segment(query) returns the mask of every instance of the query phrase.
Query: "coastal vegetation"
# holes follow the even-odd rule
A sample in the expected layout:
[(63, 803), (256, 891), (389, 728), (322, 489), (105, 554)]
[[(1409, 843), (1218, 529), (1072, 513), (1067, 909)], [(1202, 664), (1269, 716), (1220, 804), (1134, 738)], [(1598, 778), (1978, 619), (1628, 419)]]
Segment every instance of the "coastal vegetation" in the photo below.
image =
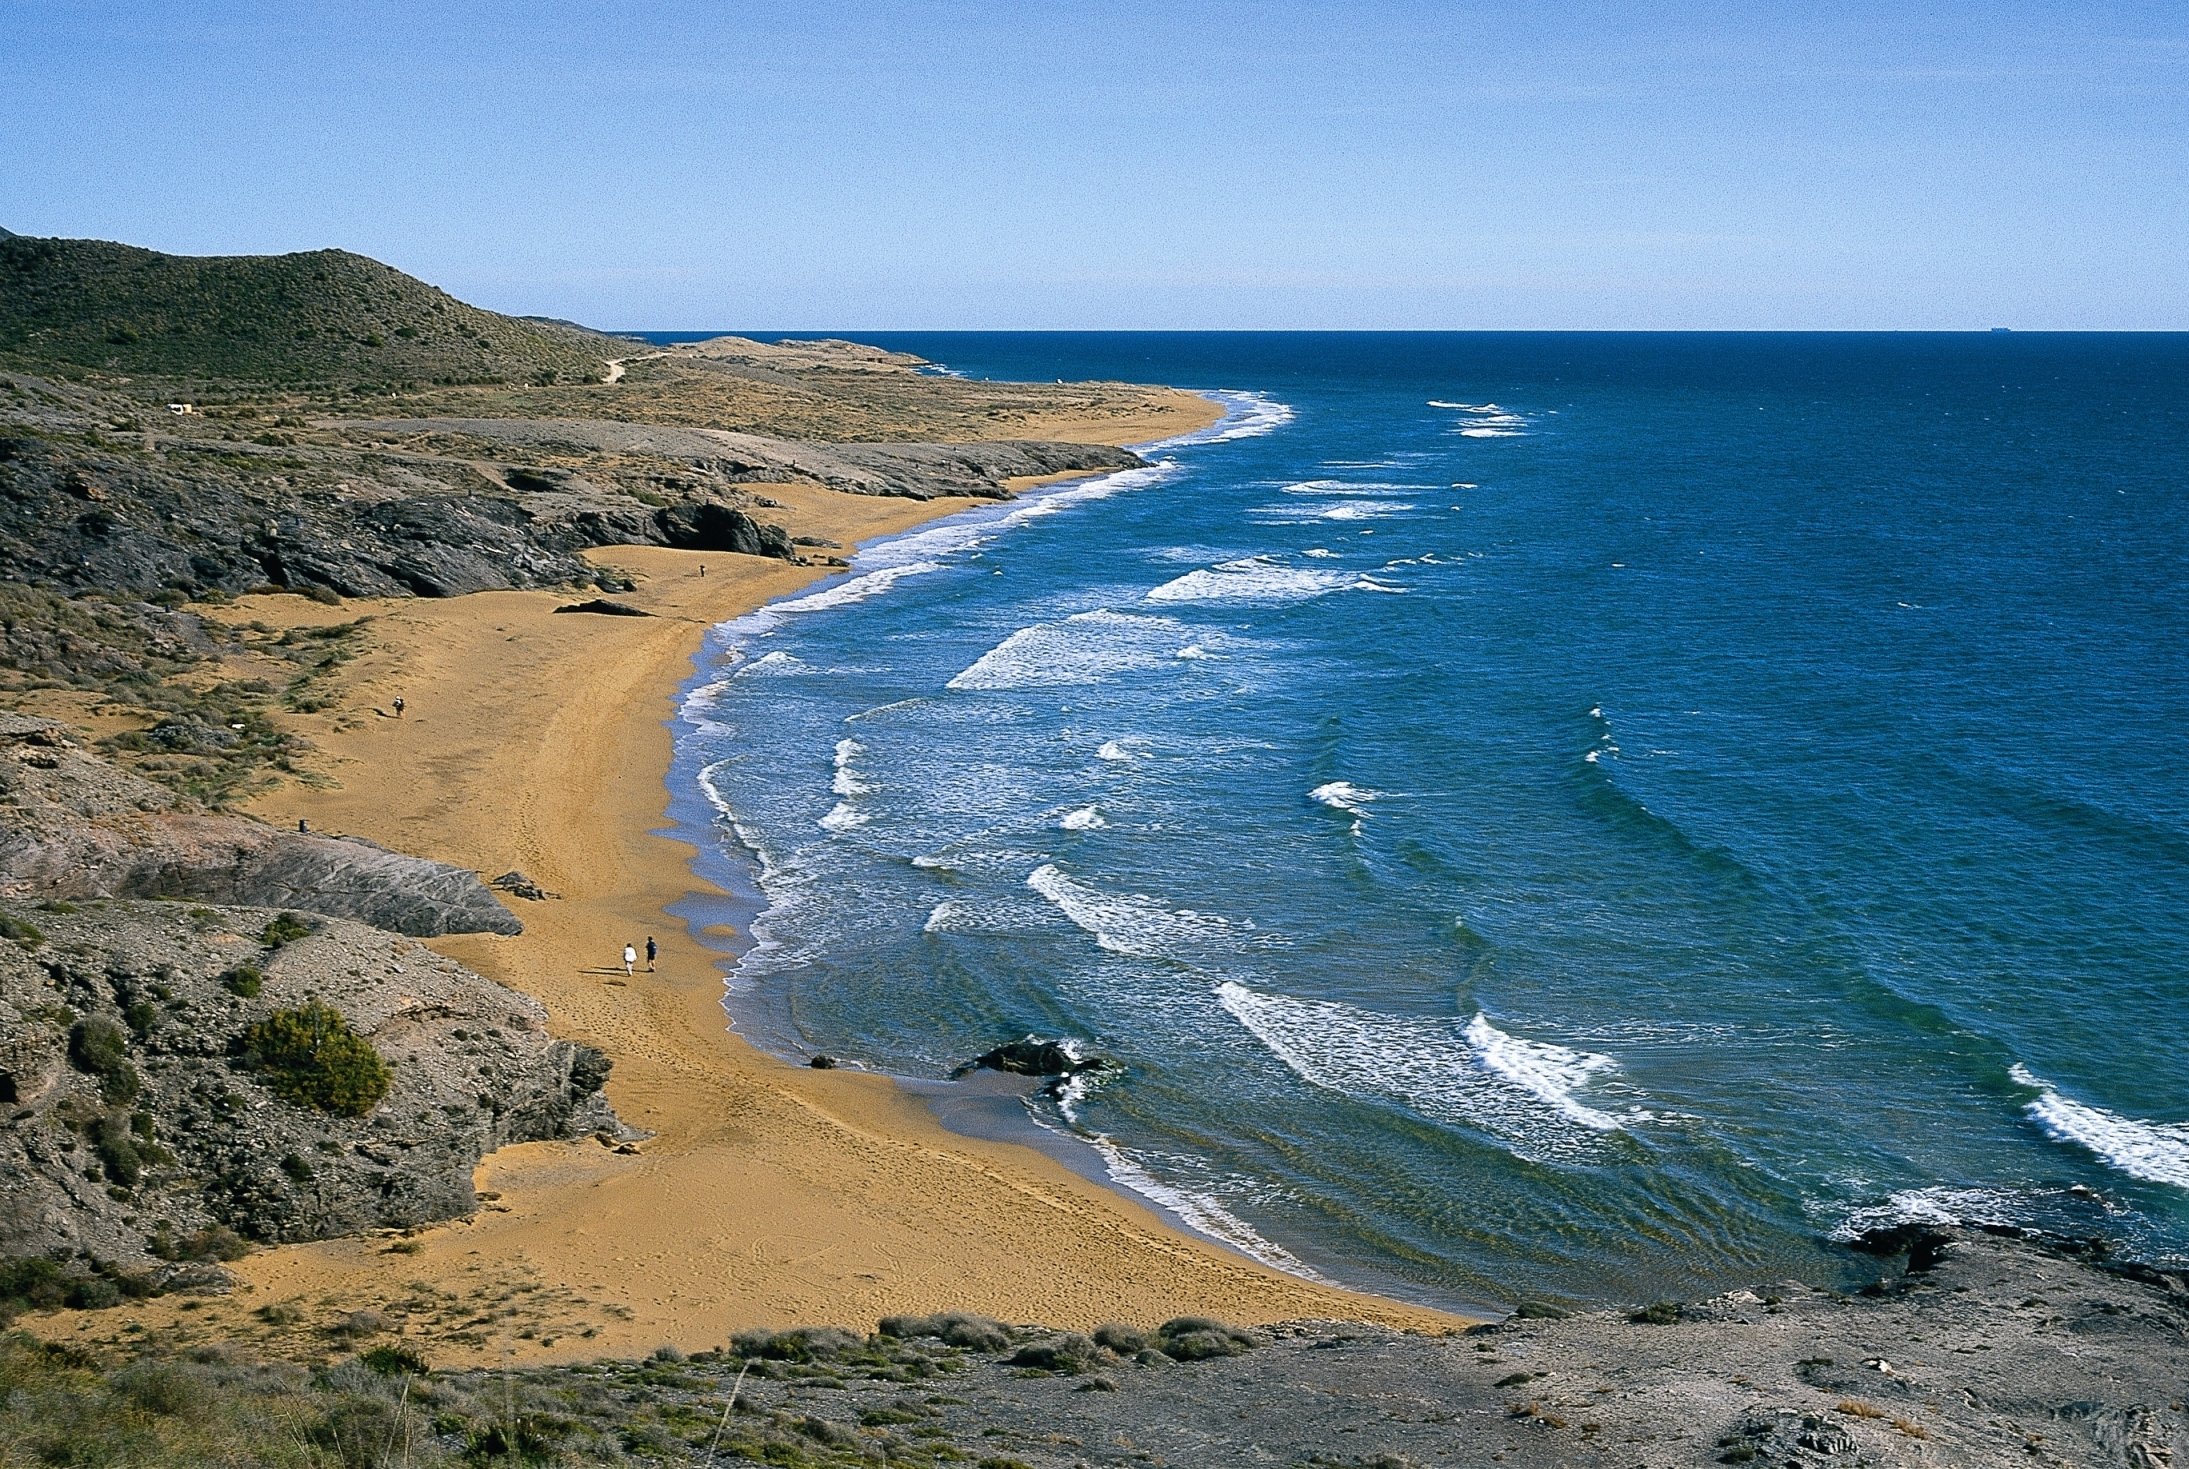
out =
[(370, 1044), (356, 1034), (340, 1011), (316, 999), (300, 1007), (274, 1011), (248, 1028), (243, 1035), (243, 1053), (265, 1077), (270, 1091), (285, 1098), (343, 1116), (364, 1117), (387, 1095), (393, 1080), (387, 1066)]

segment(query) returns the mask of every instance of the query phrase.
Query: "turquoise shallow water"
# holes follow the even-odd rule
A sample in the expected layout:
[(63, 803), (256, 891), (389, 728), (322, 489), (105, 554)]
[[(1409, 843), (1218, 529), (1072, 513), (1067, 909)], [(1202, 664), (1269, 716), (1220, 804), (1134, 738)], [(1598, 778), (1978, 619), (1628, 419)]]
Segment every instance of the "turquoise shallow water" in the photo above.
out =
[(764, 905), (730, 985), (733, 1014), (765, 1043), (928, 1076), (1021, 1032), (1070, 1038), (1122, 1068), (1036, 1110), (1099, 1148), (1115, 1178), (1278, 1264), (1438, 1300), (1637, 1299), (1840, 1267), (1820, 1237), (1890, 1218), (1952, 1215), (2105, 1232), (2154, 1257), (2189, 1252), (2189, 787), (2180, 750), (2189, 719), (2189, 340), (2179, 336), (1063, 335), (873, 336), (972, 375), (1156, 380), (1233, 394), (1220, 431), (1151, 451), (1154, 467), (956, 520), (862, 555), (851, 576), (718, 631), (687, 702), (678, 759), (721, 858), (754, 861)]

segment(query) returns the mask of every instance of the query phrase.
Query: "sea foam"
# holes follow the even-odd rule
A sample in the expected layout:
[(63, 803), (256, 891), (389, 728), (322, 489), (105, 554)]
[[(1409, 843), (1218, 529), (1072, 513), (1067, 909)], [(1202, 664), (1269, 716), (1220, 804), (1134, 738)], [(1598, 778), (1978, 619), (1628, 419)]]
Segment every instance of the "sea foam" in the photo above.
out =
[(1308, 793), (1311, 800), (1350, 816), (1352, 834), (1358, 836), (1362, 834), (1368, 804), (1380, 798), (1381, 793), (1355, 786), (1345, 781), (1332, 781), (1316, 787)]
[(1099, 946), (1116, 953), (1154, 960), (1184, 960), (1196, 950), (1232, 939), (1241, 925), (1221, 917), (1183, 909), (1173, 909), (1144, 894), (1112, 893), (1074, 879), (1052, 864), (1044, 864), (1028, 876), (1025, 885), (1052, 901), (1074, 924), (1095, 938)]
[(1210, 427), (1141, 447), (1164, 448), (1233, 441), (1268, 434), (1294, 420), (1295, 412), (1290, 406), (1259, 392), (1247, 390), (1217, 390), (1204, 395), (1224, 404), (1226, 415)]
[(1223, 563), (1189, 573), (1150, 590), (1147, 599), (1158, 603), (1234, 602), (1277, 603), (1310, 599), (1353, 586), (1356, 580), (1342, 573), (1289, 567), (1275, 558), (1260, 556)]
[(2023, 1111), (2055, 1140), (2079, 1145), (2119, 1171), (2143, 1180), (2189, 1190), (2189, 1123), (2168, 1123), (2131, 1119), (2069, 1098), (2018, 1063), (2009, 1072), (2016, 1084), (2039, 1090), (2040, 1096), (2026, 1104)]
[(1494, 403), (1472, 404), (1442, 400), (1429, 400), (1428, 406), (1466, 415), (1454, 430), (1463, 437), (1483, 438), (1524, 436), (1529, 421), (1527, 416), (1511, 412)]
[(1076, 614), (1058, 622), (1040, 623), (1018, 629), (947, 682), (947, 688), (960, 691), (993, 691), (1045, 686), (1091, 684), (1118, 673), (1166, 667), (1189, 640), (1191, 631), (1175, 619), (1098, 610)]
[(1522, 1159), (1547, 1162), (1572, 1161), (1591, 1155), (1602, 1136), (1647, 1117), (1646, 1112), (1617, 1116), (1581, 1101), (1580, 1092), (1616, 1073), (1617, 1063), (1609, 1057), (1510, 1035), (1479, 1013), (1464, 1025), (1449, 1019), (1392, 1017), (1341, 1004), (1266, 993), (1227, 980), (1216, 989), (1220, 1004), (1292, 1071), (1315, 1086), (1363, 1101), (1396, 1104), (1429, 1119), (1479, 1130)]

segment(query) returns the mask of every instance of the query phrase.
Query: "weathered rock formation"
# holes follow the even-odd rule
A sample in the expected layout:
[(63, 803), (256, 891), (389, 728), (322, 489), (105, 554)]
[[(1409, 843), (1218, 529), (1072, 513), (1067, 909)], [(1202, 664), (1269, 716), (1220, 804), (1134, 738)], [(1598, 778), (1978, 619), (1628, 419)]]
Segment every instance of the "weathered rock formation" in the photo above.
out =
[[(471, 1175), (482, 1154), (511, 1142), (622, 1133), (601, 1091), (610, 1063), (596, 1050), (551, 1038), (540, 1005), (406, 939), (337, 919), (286, 941), (274, 910), (118, 901), (0, 907), (0, 1097), (0, 1256), (76, 1254), (122, 1264), (201, 1253), (213, 1225), (255, 1241), (294, 1241), (458, 1217), (476, 1208)], [(256, 1021), (315, 999), (335, 1007), (393, 1073), (385, 1098), (360, 1117), (293, 1100), (245, 1055), (244, 1035)]]
[(0, 897), (70, 900), (107, 897), (164, 898), (300, 909), (418, 936), (468, 932), (518, 933), (522, 925), (470, 871), (386, 850), (361, 840), (285, 831), (243, 817), (192, 811), (177, 796), (88, 753), (56, 722), (0, 712)]

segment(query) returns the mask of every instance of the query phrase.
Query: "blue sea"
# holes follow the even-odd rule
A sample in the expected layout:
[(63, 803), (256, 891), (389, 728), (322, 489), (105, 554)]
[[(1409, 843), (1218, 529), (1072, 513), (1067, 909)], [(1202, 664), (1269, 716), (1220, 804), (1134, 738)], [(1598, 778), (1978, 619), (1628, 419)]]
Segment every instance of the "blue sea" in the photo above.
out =
[(774, 1049), (930, 1079), (1017, 1035), (1060, 1038), (1117, 1065), (1025, 1105), (1114, 1179), (1214, 1237), (1283, 1268), (1441, 1304), (1650, 1300), (1790, 1277), (1846, 1279), (1833, 1238), (1893, 1220), (1956, 1218), (2100, 1233), (2153, 1260), (2189, 1255), (2189, 345), (2181, 335), (884, 334), (862, 338), (976, 377), (1158, 381), (1222, 395), (1223, 424), (1144, 451), (1149, 467), (1058, 488), (864, 550), (849, 573), (715, 632), (684, 706), (677, 768), (714, 864), (748, 866), (758, 897), (728, 995), (738, 1025)]

